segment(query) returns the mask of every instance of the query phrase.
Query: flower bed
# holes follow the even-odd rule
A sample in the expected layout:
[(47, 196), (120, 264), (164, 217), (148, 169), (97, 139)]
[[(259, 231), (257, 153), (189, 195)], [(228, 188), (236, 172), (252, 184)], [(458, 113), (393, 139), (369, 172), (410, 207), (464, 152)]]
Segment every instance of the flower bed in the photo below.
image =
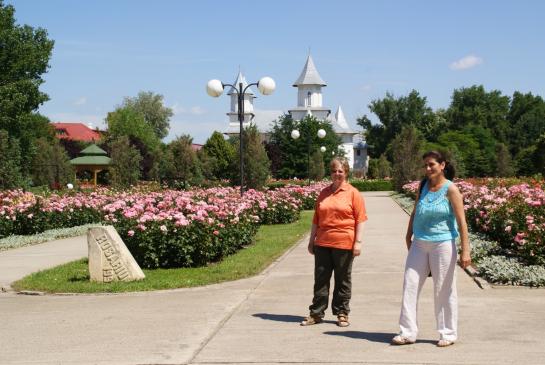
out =
[[(545, 266), (545, 244), (544, 240), (545, 226), (545, 194), (543, 188), (543, 181), (538, 181), (527, 179), (523, 181), (512, 179), (488, 179), (474, 180), (456, 180), (455, 182), (464, 196), (464, 207), (468, 224), (472, 231), (484, 234), (487, 239), (496, 242), (489, 254), (474, 258), (477, 264), (483, 265), (481, 272), (486, 276), (498, 282), (506, 282), (508, 277), (519, 277), (523, 271), (517, 265), (541, 267)], [(522, 285), (543, 285), (543, 279), (525, 279), (521, 277), (510, 282), (516, 282)], [(420, 181), (416, 181), (404, 186), (404, 191), (414, 198)], [(498, 261), (502, 259), (503, 265), (496, 265), (498, 269), (503, 272), (502, 268), (509, 267), (513, 274), (491, 273), (494, 266)], [(529, 272), (532, 277), (543, 271), (532, 268)], [(491, 256), (501, 257), (491, 260)], [(529, 280), (534, 284), (526, 284)]]
[(104, 189), (89, 194), (81, 193), (43, 197), (20, 191), (2, 192), (0, 196), (0, 238), (15, 234), (31, 234), (41, 232), (47, 229), (60, 228), (92, 223), (110, 224), (114, 226), (139, 264), (145, 268), (201, 266), (220, 259), (251, 243), (259, 224), (289, 223), (298, 219), (301, 210), (312, 204), (325, 184), (317, 184), (306, 187), (290, 186), (266, 192), (250, 190), (241, 198), (236, 188), (225, 188), (198, 189), (190, 191), (135, 189), (127, 192), (120, 192)]

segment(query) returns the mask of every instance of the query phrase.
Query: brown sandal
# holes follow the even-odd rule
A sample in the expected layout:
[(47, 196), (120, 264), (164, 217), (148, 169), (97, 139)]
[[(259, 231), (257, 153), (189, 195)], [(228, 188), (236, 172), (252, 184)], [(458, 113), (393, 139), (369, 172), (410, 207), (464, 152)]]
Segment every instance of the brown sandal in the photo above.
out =
[(302, 326), (308, 326), (318, 324), (322, 322), (323, 320), (322, 318), (315, 316), (308, 316), (307, 318), (306, 316), (300, 324)]
[(338, 318), (337, 325), (337, 326), (342, 327), (348, 327), (350, 323), (349, 323), (348, 319), (348, 315), (344, 314), (340, 314), (336, 317)]

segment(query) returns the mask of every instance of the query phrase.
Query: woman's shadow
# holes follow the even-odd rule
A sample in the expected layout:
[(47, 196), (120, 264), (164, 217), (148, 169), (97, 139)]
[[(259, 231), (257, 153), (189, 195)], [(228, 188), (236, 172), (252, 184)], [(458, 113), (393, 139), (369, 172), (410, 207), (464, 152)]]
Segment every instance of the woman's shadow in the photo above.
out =
[[(323, 334), (335, 336), (342, 336), (355, 339), (365, 340), (371, 342), (376, 342), (390, 344), (392, 339), (398, 333), (373, 332), (355, 331), (346, 330), (342, 331), (325, 331)], [(289, 315), (281, 314), (257, 313), (252, 316), (267, 320), (292, 323), (299, 323), (305, 318), (302, 316)], [(418, 340), (417, 343), (434, 343), (437, 341), (427, 340)], [(336, 322), (332, 320), (325, 320), (322, 324), (335, 324)]]

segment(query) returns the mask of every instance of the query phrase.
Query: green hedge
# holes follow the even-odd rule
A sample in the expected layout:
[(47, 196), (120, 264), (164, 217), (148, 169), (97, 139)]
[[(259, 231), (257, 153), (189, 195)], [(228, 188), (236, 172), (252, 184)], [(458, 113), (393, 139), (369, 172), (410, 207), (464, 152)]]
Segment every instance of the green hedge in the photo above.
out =
[(393, 184), (391, 180), (373, 180), (355, 179), (351, 179), (349, 183), (360, 191), (393, 191)]

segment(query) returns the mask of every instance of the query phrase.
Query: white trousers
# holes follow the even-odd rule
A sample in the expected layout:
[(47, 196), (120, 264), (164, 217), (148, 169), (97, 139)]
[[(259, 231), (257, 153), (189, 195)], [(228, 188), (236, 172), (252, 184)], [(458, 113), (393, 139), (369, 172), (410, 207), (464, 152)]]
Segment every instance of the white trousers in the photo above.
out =
[(431, 270), (434, 288), (434, 300), (437, 329), (440, 335), (440, 339), (455, 341), (457, 337), (458, 308), (455, 271), (457, 259), (457, 253), (455, 240), (440, 242), (419, 241), (415, 239), (412, 244), (407, 257), (404, 278), (402, 305), (399, 323), (401, 335), (411, 340), (416, 340), (418, 329), (417, 321), (418, 299), (423, 285)]

